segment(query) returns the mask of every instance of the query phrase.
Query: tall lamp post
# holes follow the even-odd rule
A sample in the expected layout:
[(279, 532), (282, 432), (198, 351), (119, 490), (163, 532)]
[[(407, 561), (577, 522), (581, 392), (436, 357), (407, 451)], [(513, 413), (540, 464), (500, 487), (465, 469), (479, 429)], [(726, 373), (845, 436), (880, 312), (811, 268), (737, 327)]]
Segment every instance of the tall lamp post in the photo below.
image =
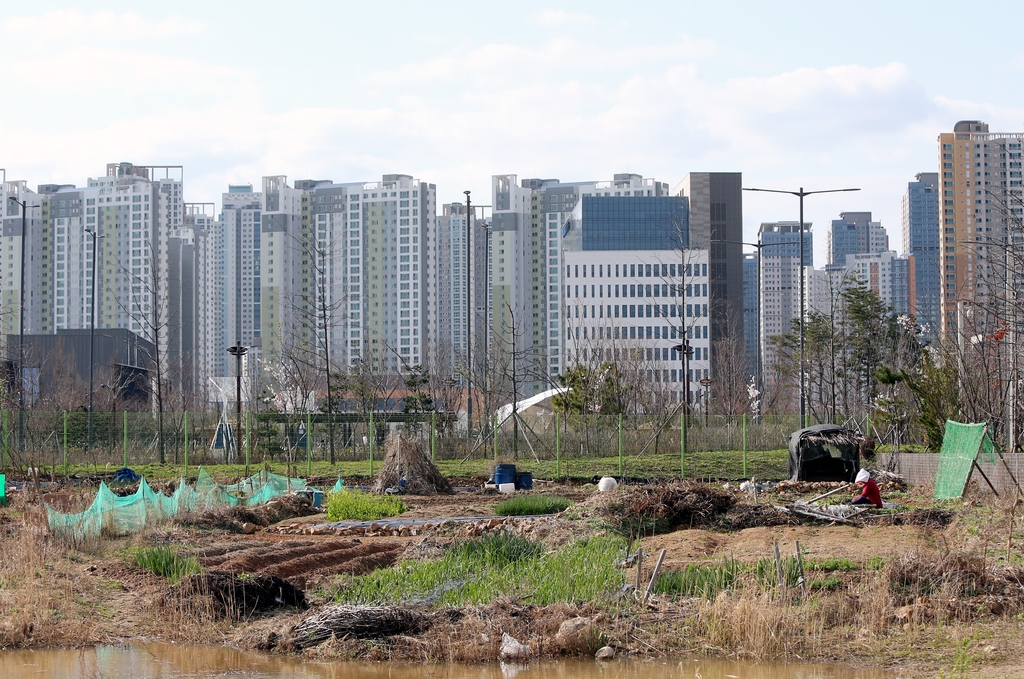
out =
[(94, 348), (96, 317), (96, 294), (97, 272), (97, 247), (98, 239), (104, 238), (92, 229), (86, 227), (85, 232), (91, 236), (93, 242), (92, 255), (92, 283), (90, 317), (90, 347), (89, 370), (89, 390), (88, 421), (87, 454), (91, 449), (93, 442), (93, 412), (94, 390)]
[(9, 196), (9, 200), (19, 205), (22, 213), (21, 246), (19, 329), (18, 391), (19, 395), (19, 449), (24, 450), (24, 393), (25, 389), (24, 360), (24, 329), (25, 307), (25, 260), (27, 233), (27, 207), (39, 207), (38, 205), (28, 206), (26, 201), (20, 201), (13, 196)]
[(471, 190), (465, 190), (466, 202), (466, 294), (465, 307), (467, 371), (467, 449), (471, 446), (472, 436), (472, 386), (473, 374), (471, 325), (473, 316), (471, 303), (472, 295), (472, 221)]
[(805, 361), (805, 318), (806, 314), (805, 293), (805, 263), (804, 240), (804, 197), (815, 194), (859, 191), (859, 188), (851, 188), (813, 191), (805, 191), (801, 186), (798, 191), (792, 191), (757, 188), (742, 188), (746, 191), (766, 192), (787, 194), (797, 196), (799, 200), (799, 233), (800, 265), (799, 277), (800, 281), (800, 318), (799, 322), (800, 336), (799, 365), (800, 379), (800, 428), (807, 426), (806, 417), (806, 384)]
[[(227, 352), (236, 358), (236, 403), (237, 435), (232, 437), (235, 442), (236, 452), (236, 459), (240, 454), (240, 449), (237, 441), (242, 431), (241, 406), (241, 387), (242, 357), (247, 354), (248, 348), (241, 345), (241, 341), (236, 339), (236, 344), (227, 348)], [(245, 473), (248, 475), (248, 468)]]
[(756, 243), (724, 240), (717, 242), (749, 246), (756, 249), (758, 258), (757, 277), (756, 287), (757, 291), (757, 306), (758, 344), (756, 360), (756, 386), (759, 398), (763, 398), (763, 336), (761, 324), (761, 309), (762, 295), (761, 286), (763, 259), (761, 251), (765, 248), (770, 247), (788, 246), (795, 244), (790, 242), (768, 243)]
[(700, 384), (705, 388), (704, 406), (705, 416), (705, 428), (709, 427), (710, 394), (710, 390), (713, 380), (710, 378), (705, 377), (700, 380)]

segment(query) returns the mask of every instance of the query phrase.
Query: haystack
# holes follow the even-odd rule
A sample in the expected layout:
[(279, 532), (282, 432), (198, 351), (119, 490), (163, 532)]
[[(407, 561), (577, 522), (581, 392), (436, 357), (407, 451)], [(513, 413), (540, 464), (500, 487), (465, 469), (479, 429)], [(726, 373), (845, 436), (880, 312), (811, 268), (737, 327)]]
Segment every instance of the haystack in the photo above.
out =
[[(420, 440), (395, 433), (388, 437), (385, 447), (387, 452), (381, 469), (374, 480), (373, 493), (383, 493), (390, 489), (398, 489), (402, 492), (417, 495), (454, 494), (452, 486), (432, 462), (429, 454)], [(406, 484), (400, 484), (403, 478)]]

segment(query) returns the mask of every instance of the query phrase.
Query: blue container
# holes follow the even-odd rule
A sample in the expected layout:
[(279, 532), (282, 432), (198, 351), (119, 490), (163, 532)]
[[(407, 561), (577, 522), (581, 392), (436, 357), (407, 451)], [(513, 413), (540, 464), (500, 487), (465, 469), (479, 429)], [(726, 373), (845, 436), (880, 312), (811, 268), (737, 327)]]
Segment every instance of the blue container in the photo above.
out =
[(313, 489), (312, 506), (315, 508), (320, 508), (322, 505), (324, 493), (323, 491)]
[(531, 490), (533, 484), (532, 473), (528, 472), (522, 472), (517, 475), (516, 486), (518, 490)]
[(509, 464), (496, 465), (494, 472), (494, 482), (496, 485), (507, 484), (515, 484), (517, 474), (515, 465)]

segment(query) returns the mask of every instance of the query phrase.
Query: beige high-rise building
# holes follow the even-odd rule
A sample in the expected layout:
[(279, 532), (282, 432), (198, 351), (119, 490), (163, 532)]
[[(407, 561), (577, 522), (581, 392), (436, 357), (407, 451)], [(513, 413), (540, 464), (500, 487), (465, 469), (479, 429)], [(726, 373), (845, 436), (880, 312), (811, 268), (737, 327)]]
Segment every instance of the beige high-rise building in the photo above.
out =
[(990, 133), (988, 124), (980, 121), (959, 121), (951, 133), (941, 133), (938, 139), (941, 180), (941, 230), (940, 256), (942, 283), (941, 308), (943, 333), (956, 330), (958, 321), (958, 308), (973, 306), (992, 295), (998, 295), (1005, 281), (1000, 268), (1008, 223), (1008, 215), (1021, 206), (1022, 179), (1021, 156), (1024, 133)]

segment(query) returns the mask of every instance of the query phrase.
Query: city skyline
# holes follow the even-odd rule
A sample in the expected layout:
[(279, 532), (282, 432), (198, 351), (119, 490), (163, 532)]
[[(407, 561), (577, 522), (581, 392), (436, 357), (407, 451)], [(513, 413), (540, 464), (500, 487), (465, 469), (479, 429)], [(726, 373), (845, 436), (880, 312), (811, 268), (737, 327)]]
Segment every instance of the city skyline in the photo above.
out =
[[(751, 3), (725, 8), (655, 5), (641, 16), (625, 16), (609, 4), (550, 6), (516, 12), (459, 4), (403, 8), (381, 21), (369, 7), (317, 7), (315, 12), (285, 12), (183, 2), (169, 12), (125, 3), (51, 3), (0, 19), (0, 55), (9, 66), (11, 95), (0, 109), (7, 178), (54, 183), (88, 175), (98, 164), (116, 159), (186, 166), (190, 201), (213, 201), (229, 184), (254, 183), (266, 175), (344, 180), (380, 176), (397, 168), (439, 186), (438, 204), (461, 200), (463, 189), (487, 196), (491, 174), (515, 172), (521, 176), (602, 177), (640, 171), (674, 185), (690, 170), (743, 171), (748, 185), (784, 189), (859, 186), (856, 197), (820, 196), (808, 202), (806, 219), (823, 226), (843, 211), (872, 211), (882, 224), (899, 224), (901, 199), (907, 179), (934, 166), (934, 135), (962, 119), (985, 119), (993, 131), (1018, 130), (1024, 117), (1023, 95), (1000, 84), (1018, 77), (1023, 61), (1001, 34), (1011, 30), (1019, 7), (998, 7), (1005, 20), (986, 29), (986, 42), (993, 46), (992, 68), (976, 69), (949, 51), (925, 48), (940, 29), (943, 3), (847, 8), (820, 8), (797, 2), (768, 8)], [(754, 241), (758, 223), (796, 219), (796, 203), (777, 196), (747, 196), (743, 240)], [(831, 49), (837, 34), (856, 35), (860, 49), (853, 53)], [(61, 100), (74, 101), (74, 114), (52, 104), (52, 78), (61, 80)], [(267, 50), (251, 36), (271, 33), (280, 49)], [(825, 262), (826, 239), (821, 235), (814, 255)]]

